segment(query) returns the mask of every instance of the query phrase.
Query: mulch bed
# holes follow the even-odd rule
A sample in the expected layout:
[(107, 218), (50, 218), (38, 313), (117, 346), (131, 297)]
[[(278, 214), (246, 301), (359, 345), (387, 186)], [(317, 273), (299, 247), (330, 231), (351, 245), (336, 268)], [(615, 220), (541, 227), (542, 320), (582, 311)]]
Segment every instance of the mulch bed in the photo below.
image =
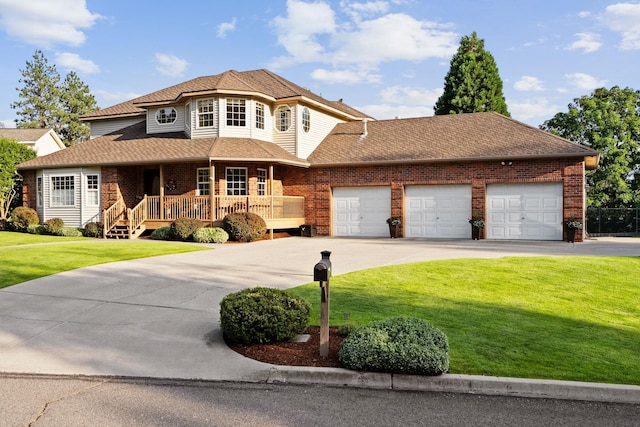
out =
[(309, 327), (305, 333), (312, 337), (305, 343), (282, 342), (265, 344), (234, 345), (228, 344), (230, 348), (246, 357), (263, 362), (276, 365), (320, 367), (341, 367), (338, 356), (343, 337), (338, 334), (338, 328), (330, 328), (329, 335), (329, 355), (325, 359), (319, 356), (320, 340), (319, 336), (320, 332), (320, 327)]

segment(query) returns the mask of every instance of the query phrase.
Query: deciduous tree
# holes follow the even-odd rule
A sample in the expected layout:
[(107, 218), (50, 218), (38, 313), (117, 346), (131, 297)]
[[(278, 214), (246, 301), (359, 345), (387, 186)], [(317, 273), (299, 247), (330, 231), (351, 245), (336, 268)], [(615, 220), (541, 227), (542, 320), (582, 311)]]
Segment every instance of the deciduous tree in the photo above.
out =
[(484, 49), (484, 40), (478, 38), (475, 31), (469, 36), (462, 37), (458, 50), (451, 60), (449, 71), (445, 78), (444, 91), (436, 103), (434, 109), (436, 115), (494, 111), (510, 117), (503, 92), (503, 83), (500, 77), (497, 65), (491, 53)]
[(36, 157), (36, 152), (29, 147), (14, 140), (0, 137), (0, 224), (6, 220), (14, 200), (18, 194), (19, 190), (16, 185), (16, 167), (18, 164)]
[(596, 89), (591, 95), (574, 99), (568, 107), (568, 111), (557, 113), (552, 119), (545, 121), (541, 128), (563, 137), (600, 151), (599, 169), (587, 172), (588, 196), (588, 206), (616, 208), (640, 206), (640, 129), (640, 91), (629, 88), (622, 89), (615, 86), (610, 89), (602, 88)]

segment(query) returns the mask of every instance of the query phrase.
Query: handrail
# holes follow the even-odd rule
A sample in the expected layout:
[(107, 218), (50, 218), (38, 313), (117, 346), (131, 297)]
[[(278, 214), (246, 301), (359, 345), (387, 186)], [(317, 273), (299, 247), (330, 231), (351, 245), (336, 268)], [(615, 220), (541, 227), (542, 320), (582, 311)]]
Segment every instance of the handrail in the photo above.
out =
[(129, 221), (128, 222), (128, 231), (129, 239), (131, 239), (134, 230), (138, 229), (144, 222), (147, 218), (147, 196), (145, 195), (141, 201), (135, 207), (128, 209), (127, 217)]
[(105, 238), (110, 230), (115, 227), (115, 226), (125, 214), (126, 210), (126, 206), (124, 202), (124, 199), (120, 196), (117, 201), (103, 212), (103, 238)]

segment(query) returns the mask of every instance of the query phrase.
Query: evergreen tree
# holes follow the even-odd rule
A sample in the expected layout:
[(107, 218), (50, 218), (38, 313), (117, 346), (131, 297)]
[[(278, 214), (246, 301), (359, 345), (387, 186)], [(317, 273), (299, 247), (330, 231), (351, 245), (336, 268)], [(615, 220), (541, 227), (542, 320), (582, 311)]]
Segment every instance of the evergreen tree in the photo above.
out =
[(557, 113), (552, 119), (545, 121), (541, 128), (565, 138), (600, 151), (600, 161), (598, 169), (586, 173), (588, 188), (587, 200), (589, 206), (613, 208), (640, 207), (640, 91), (629, 88), (622, 89), (616, 86), (610, 89), (602, 88), (596, 89), (591, 95), (574, 99), (568, 107), (568, 112)]
[(499, 74), (497, 66), (491, 53), (485, 50), (483, 38), (479, 40), (475, 31), (471, 36), (462, 37), (457, 53), (452, 58), (449, 71), (445, 78), (444, 92), (435, 104), (434, 110), (436, 115), (494, 111), (506, 116), (510, 116), (503, 93), (503, 84)]
[(75, 144), (89, 138), (90, 134), (89, 126), (83, 123), (79, 120), (80, 116), (94, 111), (98, 109), (94, 96), (90, 93), (89, 88), (78, 76), (73, 70), (67, 74), (61, 89), (61, 95), (62, 107), (64, 114), (64, 125), (60, 131), (61, 137), (67, 145)]
[(36, 50), (32, 62), (27, 62), (25, 70), (20, 70), (22, 77), (19, 82), (23, 84), (22, 89), (17, 88), (21, 100), (11, 103), (11, 108), (16, 109), (19, 117), (16, 122), (18, 128), (53, 128), (56, 132), (60, 131), (62, 114), (59, 88), (60, 76), (54, 64), (50, 66), (42, 51)]

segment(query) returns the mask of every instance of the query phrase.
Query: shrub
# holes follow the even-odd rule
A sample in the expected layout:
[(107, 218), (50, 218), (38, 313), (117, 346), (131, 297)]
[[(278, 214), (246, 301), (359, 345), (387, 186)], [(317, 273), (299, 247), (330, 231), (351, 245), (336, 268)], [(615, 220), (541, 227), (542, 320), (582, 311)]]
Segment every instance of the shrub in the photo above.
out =
[(64, 227), (58, 231), (57, 235), (65, 237), (79, 237), (83, 236), (83, 234), (81, 230), (77, 228), (71, 227)]
[(220, 318), (221, 326), (225, 339), (230, 342), (243, 344), (254, 343), (265, 343), (290, 339), (306, 330), (310, 315), (310, 305), (303, 299), (285, 291), (271, 288), (256, 287), (228, 295), (220, 302)]
[(193, 235), (193, 241), (200, 243), (225, 243), (229, 238), (228, 233), (221, 228), (204, 227), (197, 230)]
[(171, 232), (171, 237), (175, 239), (182, 240), (187, 240), (192, 237), (194, 232), (201, 228), (202, 226), (200, 221), (192, 218), (185, 218), (177, 218), (170, 226)]
[(170, 240), (171, 236), (171, 228), (168, 226), (164, 226), (156, 229), (151, 233), (150, 238), (156, 240)]
[(227, 214), (223, 219), (223, 228), (228, 233), (231, 240), (243, 242), (249, 242), (261, 239), (264, 235), (266, 231), (266, 224), (263, 218), (256, 214), (245, 212)]
[(339, 358), (344, 367), (355, 370), (384, 372), (404, 374), (437, 375), (447, 372), (449, 367), (448, 340), (445, 334), (435, 327), (420, 319), (399, 317), (385, 320), (372, 322), (354, 331), (344, 339), (339, 354)]
[(44, 226), (47, 233), (53, 235), (61, 235), (61, 232), (64, 227), (64, 221), (60, 218), (51, 218), (45, 222)]
[(37, 212), (31, 208), (21, 206), (15, 208), (12, 212), (9, 221), (13, 229), (17, 231), (27, 231), (28, 227), (34, 225), (39, 225), (39, 220)]
[(44, 226), (42, 225), (31, 225), (27, 227), (27, 232), (31, 234), (34, 234), (41, 235), (46, 233), (46, 230)]
[(97, 238), (102, 237), (103, 233), (103, 223), (101, 222), (90, 222), (85, 225), (85, 227), (83, 231), (83, 235), (86, 237), (95, 237)]

